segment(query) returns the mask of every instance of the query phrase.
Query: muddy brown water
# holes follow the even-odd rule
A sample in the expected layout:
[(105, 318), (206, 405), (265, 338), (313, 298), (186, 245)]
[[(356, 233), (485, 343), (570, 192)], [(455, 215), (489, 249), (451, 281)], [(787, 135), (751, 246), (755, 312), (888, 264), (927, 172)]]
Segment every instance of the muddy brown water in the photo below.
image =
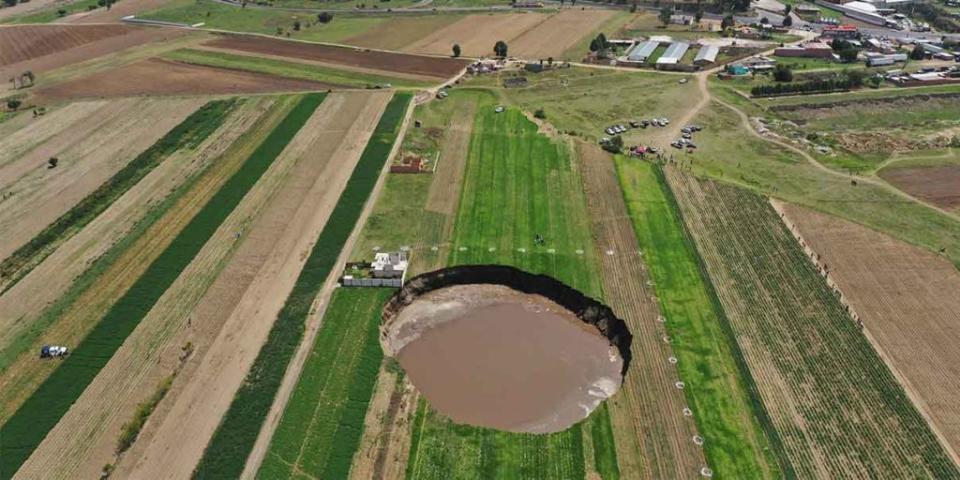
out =
[(461, 304), (444, 299), (430, 299), (430, 294), (416, 302), (434, 302), (434, 309), (413, 309), (422, 317), (427, 310), (442, 311), (444, 319), (427, 327), (398, 351), (397, 358), (415, 385), (425, 396), (433, 408), (456, 422), (516, 432), (546, 433), (560, 431), (583, 419), (604, 400), (616, 392), (621, 382), (622, 359), (593, 326), (584, 323), (567, 310), (541, 296), (522, 294), (500, 286), (495, 295), (477, 303)]

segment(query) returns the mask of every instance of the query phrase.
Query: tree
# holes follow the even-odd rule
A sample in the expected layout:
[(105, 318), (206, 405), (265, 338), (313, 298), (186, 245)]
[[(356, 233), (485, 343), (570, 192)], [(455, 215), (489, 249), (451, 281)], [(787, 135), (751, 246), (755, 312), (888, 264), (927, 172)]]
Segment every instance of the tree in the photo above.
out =
[(595, 38), (591, 40), (589, 48), (591, 52), (596, 52), (601, 49), (597, 38)]
[(913, 60), (923, 60), (926, 55), (925, 51), (920, 44), (917, 44), (911, 52), (909, 58)]
[(784, 16), (789, 16), (792, 10), (792, 6), (788, 4), (786, 4), (784, 10)]
[(840, 38), (835, 38), (830, 42), (831, 47), (834, 51), (838, 52), (847, 48), (851, 46), (848, 42)]
[(605, 150), (612, 153), (621, 153), (623, 146), (623, 139), (619, 136), (614, 136), (613, 138), (601, 144), (601, 147)]
[(699, 25), (701, 22), (704, 13), (702, 8), (698, 8), (694, 16), (695, 23)]
[(735, 21), (733, 15), (727, 15), (725, 16), (724, 16), (721, 22), (721, 29), (726, 30), (724, 29), (735, 27)]
[(508, 46), (504, 41), (500, 40), (496, 42), (494, 48), (494, 52), (496, 56), (501, 57), (506, 57), (508, 52)]
[(767, 17), (762, 17), (760, 22), (762, 26), (763, 25), (769, 25), (770, 23), (769, 18)]
[(301, 27), (301, 23), (299, 20), (295, 20), (293, 24), (293, 30), (296, 31), (300, 31)]
[(22, 104), (21, 100), (15, 99), (9, 99), (11, 100), (7, 100), (6, 104), (8, 109), (14, 111), (16, 111)]
[(845, 72), (845, 73), (851, 87), (859, 87), (863, 85), (866, 75), (864, 71), (860, 70), (849, 70)]
[(12, 7), (17, 5), (17, 0), (3, 0), (4, 5), (5, 5), (8, 7)]
[(322, 12), (317, 15), (317, 18), (320, 23), (326, 24), (333, 20), (333, 14), (328, 12)]
[(776, 64), (773, 72), (773, 76), (776, 81), (781, 82), (791, 82), (793, 79), (793, 75), (791, 67), (785, 64)]
[(793, 21), (791, 16), (785, 16), (783, 19), (782, 24), (784, 27), (788, 27), (792, 26)]
[(59, 9), (56, 14), (60, 17), (62, 17), (66, 16), (67, 12), (67, 11), (63, 9)]
[(52, 169), (56, 167), (57, 166), (59, 161), (57, 157), (50, 157), (48, 160), (48, 168)]
[(630, 12), (635, 14), (638, 8), (638, 5), (636, 0), (634, 0), (631, 5)]
[(840, 59), (842, 63), (852, 63), (856, 61), (858, 56), (858, 51), (851, 46), (850, 48), (846, 48), (838, 52)]
[(534, 117), (540, 119), (546, 119), (546, 115), (544, 110), (542, 109), (544, 108), (538, 108), (534, 113)]
[(552, 66), (554, 62), (554, 58), (551, 56), (547, 59), (548, 66)]
[(666, 7), (661, 9), (659, 15), (659, 19), (664, 26), (668, 25), (672, 16), (672, 9)]
[(454, 44), (452, 48), (453, 57), (459, 57), (461, 54), (461, 48), (458, 44)]

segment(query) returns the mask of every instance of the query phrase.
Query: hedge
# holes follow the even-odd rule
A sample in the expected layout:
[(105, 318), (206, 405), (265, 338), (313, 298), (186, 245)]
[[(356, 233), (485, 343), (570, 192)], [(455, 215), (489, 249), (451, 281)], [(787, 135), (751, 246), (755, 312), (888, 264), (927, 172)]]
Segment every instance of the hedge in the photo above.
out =
[(191, 220), (171, 243), (110, 309), (94, 328), (0, 429), (0, 479), (11, 478), (108, 362), (153, 306), (189, 263), (299, 130), (323, 100), (325, 94), (310, 94), (304, 96), (237, 171)]
[(344, 244), (352, 231), (389, 155), (412, 94), (398, 92), (388, 105), (336, 205), (325, 225), (273, 326), (265, 343), (205, 451), (193, 474), (193, 479), (231, 479), (239, 477), (273, 402), (289, 363), (302, 338), (306, 320), (314, 300), (333, 267)]

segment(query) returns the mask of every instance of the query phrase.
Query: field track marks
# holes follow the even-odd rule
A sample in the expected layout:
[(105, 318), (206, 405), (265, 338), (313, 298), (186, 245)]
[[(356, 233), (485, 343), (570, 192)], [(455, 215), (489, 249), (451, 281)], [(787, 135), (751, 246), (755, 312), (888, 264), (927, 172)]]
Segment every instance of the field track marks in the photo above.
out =
[(489, 56), (493, 54), (493, 48), (496, 41), (503, 40), (509, 44), (511, 40), (534, 28), (548, 19), (552, 15), (537, 13), (525, 13), (520, 15), (510, 14), (481, 14), (469, 15), (427, 35), (402, 49), (402, 51), (441, 55), (450, 55), (453, 44), (460, 44), (463, 56)]
[(922, 248), (916, 247), (856, 224), (794, 205), (772, 202), (793, 232), (799, 235), (820, 266), (826, 265), (829, 269), (828, 281), (840, 289), (846, 302), (864, 323), (866, 335), (907, 391), (914, 403), (932, 425), (956, 463), (960, 464), (957, 454), (960, 447), (960, 403), (955, 399), (960, 385), (960, 296), (948, 292), (960, 292), (960, 272), (947, 260)]
[(0, 67), (4, 67), (35, 58), (53, 54), (89, 43), (118, 36), (124, 35), (137, 29), (130, 26), (117, 24), (77, 27), (69, 27), (53, 25), (14, 25), (0, 27), (0, 45), (5, 46), (0, 53)]
[[(238, 168), (243, 157), (239, 158), (235, 155), (205, 157), (205, 149), (195, 157), (211, 165), (171, 207), (127, 248), (98, 276), (89, 285), (76, 294), (76, 299), (62, 308), (44, 334), (68, 345), (77, 345), (92, 327), (167, 246), (196, 212)], [(0, 377), (0, 384), (12, 387), (0, 390), (0, 421), (5, 420), (37, 387), (57, 364), (49, 362), (37, 362), (33, 354), (23, 356)], [(224, 130), (227, 144), (231, 143), (256, 120), (269, 125), (276, 121), (268, 118), (263, 113), (273, 102), (269, 99), (248, 102), (249, 108), (241, 108), (236, 117), (244, 120), (236, 131)]]
[[(662, 340), (666, 330), (657, 321), (659, 310), (647, 281), (649, 277), (637, 252), (639, 244), (626, 206), (623, 199), (612, 159), (594, 146), (579, 142), (580, 164), (597, 253), (604, 276), (604, 296), (607, 303), (626, 322), (633, 336), (631, 364), (619, 394), (609, 402), (620, 470), (624, 478), (693, 478), (706, 463), (703, 452), (690, 441), (696, 432), (694, 421), (681, 415), (687, 403), (682, 392), (673, 385), (679, 378), (675, 367), (666, 361), (671, 355), (670, 346)], [(613, 250), (615, 255), (607, 255), (606, 250)]]
[[(181, 100), (124, 100), (115, 104), (119, 110), (102, 113), (111, 117), (91, 133), (51, 153), (59, 158), (59, 166), (53, 169), (37, 168), (4, 189), (11, 195), (0, 202), (0, 258), (4, 258), (26, 242), (83, 198), (96, 189), (133, 158), (151, 145), (204, 103), (199, 99)], [(82, 122), (72, 127), (86, 129)]]
[(578, 42), (582, 36), (594, 31), (615, 14), (613, 10), (562, 10), (559, 14), (554, 15), (538, 26), (525, 32), (508, 42), (509, 54), (531, 59), (545, 59), (552, 57), (560, 58), (567, 50)]
[(209, 348), (194, 359), (196, 369), (176, 389), (168, 410), (137, 448), (137, 454), (120, 467), (133, 478), (188, 478), (256, 356), (299, 273), (310, 249), (336, 203), (389, 97), (389, 92), (366, 93), (357, 92), (330, 95), (283, 154), (302, 159), (290, 179), (292, 183), (281, 190), (261, 217), (252, 224), (243, 250), (231, 262), (191, 316), (198, 327), (211, 322), (224, 325), (207, 340)]

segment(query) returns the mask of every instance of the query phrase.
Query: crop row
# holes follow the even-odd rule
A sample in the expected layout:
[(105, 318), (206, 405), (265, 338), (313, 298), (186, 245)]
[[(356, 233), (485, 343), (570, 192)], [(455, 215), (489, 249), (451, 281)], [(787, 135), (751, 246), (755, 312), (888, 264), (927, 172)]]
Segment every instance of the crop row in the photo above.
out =
[(161, 296), (192, 260), (210, 237), (272, 163), (323, 100), (324, 94), (305, 95), (238, 170), (190, 221), (173, 241), (150, 265), (123, 296), (116, 302), (85, 338), (0, 429), (0, 478), (9, 478), (14, 474), (112, 357)]
[[(514, 108), (498, 114), (494, 112), (491, 98), (481, 98), (471, 137), (464, 182), (453, 233), (455, 245), (468, 247), (451, 251), (448, 264), (506, 264), (532, 272), (549, 274), (594, 296), (601, 295), (582, 187), (565, 146), (539, 134), (535, 125)], [(602, 422), (598, 434), (610, 428), (608, 415), (595, 414), (587, 421), (561, 432), (545, 435), (516, 434), (457, 424), (429, 408), (425, 400), (421, 400), (416, 416), (407, 471), (407, 479), (486, 478), (528, 478), (583, 479), (585, 474), (583, 438), (585, 425), (589, 425), (588, 433), (593, 434), (593, 422)], [(595, 442), (595, 457), (600, 455), (606, 473), (616, 464), (616, 452), (611, 441)], [(543, 237), (543, 245), (536, 241), (536, 235)]]
[(222, 124), (224, 120), (237, 104), (237, 99), (210, 101), (188, 117), (149, 148), (132, 160), (107, 181), (75, 205), (46, 228), (0, 263), (0, 278), (15, 276), (14, 280), (7, 283), (4, 290), (8, 290), (34, 266), (53, 251), (55, 247), (80, 230), (105, 210), (117, 199), (136, 184), (172, 153), (185, 148), (195, 148)]
[(779, 476), (777, 470), (784, 470), (789, 477), (789, 467), (775, 448), (771, 453), (769, 446), (777, 447), (776, 439), (761, 427), (764, 413), (751, 394), (749, 372), (737, 362), (740, 354), (735, 340), (728, 330), (724, 310), (715, 299), (709, 277), (701, 270), (697, 250), (687, 235), (679, 211), (657, 165), (618, 157), (617, 170), (640, 247), (651, 276), (680, 378), (684, 383), (684, 393), (704, 442), (703, 448), (710, 468), (718, 475), (735, 478), (770, 478)]
[(364, 420), (383, 356), (378, 337), (381, 310), (394, 289), (351, 289), (336, 290), (325, 314), (312, 351), (271, 441), (271, 445), (257, 476), (266, 479), (291, 478), (295, 469), (317, 478), (338, 479), (347, 477), (364, 428)]
[(194, 478), (235, 478), (239, 476), (273, 402), (289, 363), (303, 336), (305, 322), (315, 298), (335, 264), (338, 256), (355, 225), (389, 155), (411, 97), (409, 93), (397, 93), (387, 106), (355, 169), (310, 254), (251, 369), (205, 451), (194, 473)]
[(727, 312), (762, 399), (798, 477), (924, 478), (960, 478), (959, 472), (896, 380), (767, 201), (745, 190), (712, 182), (702, 182), (675, 173), (670, 177), (686, 220), (710, 274), (717, 281), (717, 293)]

